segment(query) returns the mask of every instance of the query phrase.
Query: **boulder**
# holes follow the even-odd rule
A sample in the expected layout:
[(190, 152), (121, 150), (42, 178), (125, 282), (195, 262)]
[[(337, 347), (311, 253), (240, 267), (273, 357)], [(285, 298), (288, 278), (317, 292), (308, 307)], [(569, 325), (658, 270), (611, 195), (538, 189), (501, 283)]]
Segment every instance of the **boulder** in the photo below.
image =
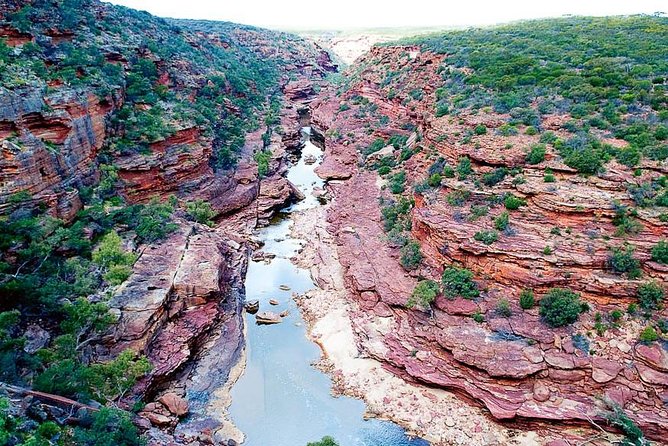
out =
[(275, 313), (271, 312), (262, 312), (255, 315), (257, 325), (268, 325), (280, 323), (282, 320), (281, 316)]
[(170, 392), (162, 396), (159, 400), (167, 409), (171, 413), (179, 417), (186, 415), (189, 411), (189, 407), (188, 403), (185, 399), (178, 395)]
[(259, 310), (260, 305), (259, 300), (252, 300), (245, 303), (244, 307), (248, 313), (253, 314), (257, 313)]

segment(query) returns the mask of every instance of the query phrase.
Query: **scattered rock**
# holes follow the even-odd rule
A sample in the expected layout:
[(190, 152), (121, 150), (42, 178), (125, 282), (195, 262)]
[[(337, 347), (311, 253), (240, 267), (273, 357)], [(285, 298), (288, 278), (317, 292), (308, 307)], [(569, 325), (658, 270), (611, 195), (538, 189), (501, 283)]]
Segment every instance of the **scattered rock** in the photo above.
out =
[(306, 165), (310, 165), (314, 164), (317, 160), (317, 158), (313, 155), (309, 154), (304, 157), (304, 161)]
[(279, 289), (285, 291), (289, 291), (291, 288), (287, 285), (283, 284), (279, 286)]
[(268, 262), (276, 257), (276, 254), (262, 251), (256, 251), (251, 255), (251, 260), (255, 262), (266, 261)]
[(285, 311), (281, 312), (279, 316), (282, 318), (284, 318), (288, 316), (289, 315), (289, 311), (287, 310), (283, 310)]
[(279, 301), (275, 299), (270, 299), (269, 302), (269, 304), (274, 306), (279, 305)]
[(283, 319), (275, 313), (271, 312), (262, 312), (255, 315), (257, 325), (268, 325), (280, 323)]
[(249, 314), (254, 314), (258, 312), (259, 310), (260, 305), (259, 300), (252, 300), (245, 303), (244, 307)]

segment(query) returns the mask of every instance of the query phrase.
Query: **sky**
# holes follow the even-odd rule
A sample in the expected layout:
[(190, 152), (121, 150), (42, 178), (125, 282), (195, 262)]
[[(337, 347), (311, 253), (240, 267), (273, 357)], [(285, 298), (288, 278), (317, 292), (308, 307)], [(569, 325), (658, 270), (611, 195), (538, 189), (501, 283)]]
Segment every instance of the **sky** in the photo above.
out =
[(487, 25), (531, 18), (556, 17), (566, 14), (583, 15), (611, 15), (664, 12), (668, 13), (668, 0), (448, 0), (333, 0), (154, 0), (109, 0), (113, 3), (147, 11), (155, 15), (164, 17), (221, 20), (272, 28), (287, 29), (344, 29), (355, 28), (439, 26), (448, 27), (462, 27), (474, 25)]

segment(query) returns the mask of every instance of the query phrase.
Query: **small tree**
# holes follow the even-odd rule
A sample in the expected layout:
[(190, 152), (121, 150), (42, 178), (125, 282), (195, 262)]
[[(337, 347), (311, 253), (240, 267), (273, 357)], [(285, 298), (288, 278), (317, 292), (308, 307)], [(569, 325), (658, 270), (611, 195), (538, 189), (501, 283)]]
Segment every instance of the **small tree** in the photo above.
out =
[(646, 344), (650, 344), (658, 340), (658, 335), (656, 331), (652, 326), (647, 326), (641, 333), (639, 338), (642, 343)]
[(571, 324), (577, 320), (582, 309), (582, 305), (578, 294), (568, 289), (554, 288), (547, 292), (545, 296), (540, 301), (540, 314), (545, 322), (552, 327), (559, 327)]

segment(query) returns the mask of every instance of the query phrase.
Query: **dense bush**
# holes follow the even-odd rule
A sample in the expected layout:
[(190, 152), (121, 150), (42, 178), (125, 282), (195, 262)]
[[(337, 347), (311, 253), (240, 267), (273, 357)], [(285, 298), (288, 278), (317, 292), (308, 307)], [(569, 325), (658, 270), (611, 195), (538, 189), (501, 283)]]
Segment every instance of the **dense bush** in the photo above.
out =
[(656, 331), (652, 326), (647, 326), (641, 333), (639, 338), (640, 342), (644, 343), (645, 344), (650, 344), (658, 340), (658, 335)]
[(557, 288), (553, 288), (546, 293), (540, 300), (540, 314), (545, 322), (552, 327), (559, 327), (571, 324), (577, 321), (582, 309), (579, 295), (568, 289)]
[(403, 170), (391, 176), (388, 183), (390, 190), (393, 194), (398, 194), (403, 193), (405, 189), (406, 174)]
[(269, 164), (271, 160), (272, 155), (270, 151), (266, 150), (262, 150), (255, 153), (254, 158), (258, 166), (258, 174), (260, 178), (266, 177), (269, 172)]
[(462, 297), (469, 299), (472, 299), (479, 296), (480, 293), (476, 284), (473, 280), (473, 273), (468, 269), (451, 266), (446, 268), (442, 275), (442, 286), (443, 295), (449, 298)]
[(498, 301), (496, 307), (496, 311), (498, 315), (508, 318), (512, 315), (512, 310), (510, 306), (510, 303), (507, 299), (503, 298)]
[(613, 271), (620, 274), (626, 274), (630, 279), (634, 279), (640, 277), (642, 273), (640, 266), (640, 261), (633, 256), (634, 248), (630, 246), (625, 246), (624, 248), (614, 248), (608, 259), (608, 264), (610, 268)]
[(544, 144), (538, 144), (532, 146), (530, 151), (527, 155), (526, 160), (527, 163), (532, 165), (541, 163), (545, 160), (546, 148)]
[(501, 182), (506, 176), (508, 172), (506, 168), (500, 167), (502, 168), (497, 168), (490, 172), (483, 174), (481, 181), (487, 186), (493, 186)]
[(458, 162), (457, 169), (458, 175), (461, 180), (466, 179), (473, 171), (471, 162), (468, 157), (461, 157)]

